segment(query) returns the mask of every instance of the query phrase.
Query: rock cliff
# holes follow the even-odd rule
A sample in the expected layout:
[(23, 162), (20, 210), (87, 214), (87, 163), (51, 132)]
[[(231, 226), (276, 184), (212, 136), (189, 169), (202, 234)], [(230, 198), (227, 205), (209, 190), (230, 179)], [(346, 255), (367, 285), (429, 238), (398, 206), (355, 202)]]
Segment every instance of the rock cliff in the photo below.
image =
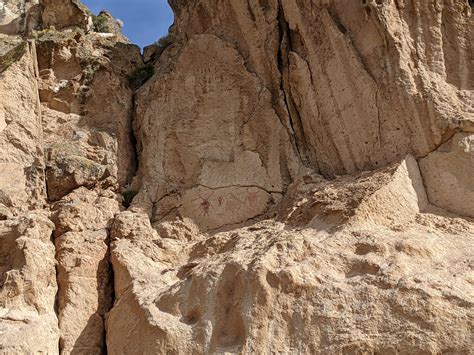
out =
[(0, 0), (0, 354), (210, 354), (214, 353), (355, 354), (471, 354), (473, 346), (474, 138), (474, 68), (472, 3), (467, 0), (168, 0), (176, 16), (169, 35), (143, 53), (120, 33), (120, 25), (107, 11), (95, 16), (78, 0)]

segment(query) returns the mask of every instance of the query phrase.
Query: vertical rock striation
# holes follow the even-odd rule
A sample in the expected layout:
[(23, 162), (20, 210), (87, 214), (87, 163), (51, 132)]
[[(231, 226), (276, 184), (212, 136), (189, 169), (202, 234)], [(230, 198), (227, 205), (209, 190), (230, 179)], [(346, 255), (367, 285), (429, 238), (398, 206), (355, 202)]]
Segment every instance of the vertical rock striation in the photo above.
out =
[(139, 48), (127, 42), (110, 12), (102, 12), (102, 26), (78, 0), (5, 1), (0, 1), (0, 353), (122, 354), (303, 353), (328, 354), (468, 354), (472, 350), (473, 291), (470, 253), (474, 236), (474, 181), (473, 34), (472, 5), (466, 0), (256, 0), (168, 0), (176, 16), (168, 37), (140, 54)]
[[(2, 267), (1, 350), (10, 353), (103, 353), (105, 349), (105, 316), (113, 301), (113, 276), (109, 261), (109, 228), (114, 217), (121, 209), (122, 191), (134, 175), (136, 161), (132, 130), (133, 91), (126, 77), (142, 64), (138, 47), (123, 42), (121, 34), (103, 35), (90, 31), (92, 23), (90, 13), (79, 1), (61, 2), (41, 1), (40, 21), (44, 25), (34, 35), (35, 41), (26, 41), (18, 37), (6, 36), (1, 38), (1, 103), (0, 210), (3, 226), (1, 233)], [(15, 294), (26, 299), (22, 304), (11, 299)], [(25, 341), (18, 342), (19, 332), (26, 332)], [(26, 9), (19, 9), (19, 16), (25, 16)], [(41, 215), (41, 223), (36, 221), (36, 213)], [(27, 247), (34, 242), (39, 247)], [(31, 217), (29, 210), (36, 210)]]

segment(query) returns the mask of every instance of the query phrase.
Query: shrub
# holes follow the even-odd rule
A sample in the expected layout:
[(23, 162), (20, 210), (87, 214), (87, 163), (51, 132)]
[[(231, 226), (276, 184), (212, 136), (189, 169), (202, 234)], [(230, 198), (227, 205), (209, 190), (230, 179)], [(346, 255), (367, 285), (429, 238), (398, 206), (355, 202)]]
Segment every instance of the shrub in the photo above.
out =
[(162, 37), (156, 42), (154, 43), (159, 47), (163, 49), (163, 50), (169, 46), (173, 43), (174, 39), (173, 35), (170, 33)]
[(9, 68), (12, 64), (16, 62), (23, 56), (26, 51), (26, 42), (21, 42), (21, 43), (17, 45), (5, 54), (1, 56), (0, 57), (0, 74), (2, 73)]
[(108, 20), (109, 21), (108, 17), (102, 14), (97, 15), (99, 16), (93, 15), (92, 14), (92, 19), (94, 27), (94, 31), (96, 32), (105, 33), (110, 33), (112, 32), (109, 26)]
[(46, 35), (49, 35), (57, 33), (55, 26), (51, 26), (48, 28), (46, 28), (42, 30), (36, 31), (37, 30), (33, 30), (32, 34), (33, 38), (37, 40)]
[(154, 67), (150, 64), (143, 67), (137, 69), (128, 76), (128, 80), (131, 87), (135, 89), (143, 85), (154, 73)]

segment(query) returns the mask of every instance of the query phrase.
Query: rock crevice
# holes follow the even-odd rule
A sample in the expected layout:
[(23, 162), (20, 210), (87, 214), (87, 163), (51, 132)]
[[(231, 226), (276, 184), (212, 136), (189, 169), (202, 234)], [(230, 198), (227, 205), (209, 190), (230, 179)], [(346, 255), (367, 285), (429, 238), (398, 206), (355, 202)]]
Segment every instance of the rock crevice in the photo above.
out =
[(0, 8), (0, 353), (92, 354), (231, 353), (411, 354), (470, 353), (473, 293), (469, 253), (474, 233), (472, 80), (472, 9), (466, 0), (414, 1), (266, 0), (169, 0), (176, 16), (171, 35), (163, 48), (148, 48), (144, 56), (122, 36), (112, 15), (104, 12), (112, 33), (93, 25), (91, 13), (77, 0), (5, 0)]

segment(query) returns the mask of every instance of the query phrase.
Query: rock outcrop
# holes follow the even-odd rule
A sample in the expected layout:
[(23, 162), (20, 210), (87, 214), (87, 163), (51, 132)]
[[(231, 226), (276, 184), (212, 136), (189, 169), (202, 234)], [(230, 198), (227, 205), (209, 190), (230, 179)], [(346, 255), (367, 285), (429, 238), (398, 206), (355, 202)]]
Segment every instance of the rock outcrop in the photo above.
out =
[(462, 133), (457, 133), (448, 141), (420, 161), (424, 179), (426, 183), (427, 191), (431, 202), (436, 205), (454, 213), (474, 218), (474, 191), (473, 174), (474, 164), (473, 156), (474, 148), (474, 133), (464, 132)]
[(57, 29), (72, 28), (80, 28), (86, 31), (92, 30), (92, 20), (91, 15), (87, 8), (78, 0), (40, 0), (40, 6), (42, 7), (41, 18), (43, 27), (48, 28), (53, 27)]
[(0, 159), (0, 204), (7, 208), (16, 215), (36, 208), (41, 209), (44, 205), (46, 197), (44, 178), (44, 148), (39, 96), (38, 93), (36, 52), (34, 43), (22, 41), (16, 38), (8, 38), (0, 37), (1, 54), (0, 61), (1, 75), (0, 86), (1, 97), (0, 108)]
[(56, 277), (55, 262), (55, 249), (51, 241), (51, 235), (54, 225), (45, 215), (29, 213), (21, 217), (0, 221), (0, 352), (7, 354), (46, 353), (58, 353), (58, 321), (55, 311), (56, 294), (58, 290)]
[(260, 0), (168, 0), (176, 16), (169, 35), (146, 49), (144, 55), (120, 33), (120, 25), (108, 11), (94, 16), (78, 0), (52, 1), (3, 0), (0, 4), (0, 354), (127, 354), (300, 353), (319, 354), (468, 354), (472, 353), (474, 205), (474, 68), (472, 4), (466, 0)]
[(3, 0), (0, 3), (0, 33), (5, 33), (10, 35), (14, 35), (22, 33), (27, 33), (38, 26), (40, 21), (40, 11), (39, 0)]
[[(81, 3), (73, 1), (56, 3), (41, 2), (44, 28), (35, 32), (33, 40), (10, 36), (1, 36), (0, 125), (0, 218), (6, 226), (1, 234), (2, 265), (0, 302), (2, 306), (0, 353), (102, 353), (105, 348), (105, 316), (113, 301), (113, 276), (109, 261), (109, 229), (114, 216), (122, 207), (121, 191), (130, 181), (135, 171), (136, 159), (132, 128), (133, 106), (133, 91), (126, 78), (143, 64), (138, 47), (123, 42), (120, 34), (103, 35), (93, 32), (87, 33), (90, 16)], [(49, 228), (36, 225), (30, 211), (41, 213)], [(14, 227), (26, 218), (28, 227)], [(13, 296), (26, 299), (23, 303), (10, 300)], [(26, 333), (23, 343), (18, 341), (22, 332)]]

